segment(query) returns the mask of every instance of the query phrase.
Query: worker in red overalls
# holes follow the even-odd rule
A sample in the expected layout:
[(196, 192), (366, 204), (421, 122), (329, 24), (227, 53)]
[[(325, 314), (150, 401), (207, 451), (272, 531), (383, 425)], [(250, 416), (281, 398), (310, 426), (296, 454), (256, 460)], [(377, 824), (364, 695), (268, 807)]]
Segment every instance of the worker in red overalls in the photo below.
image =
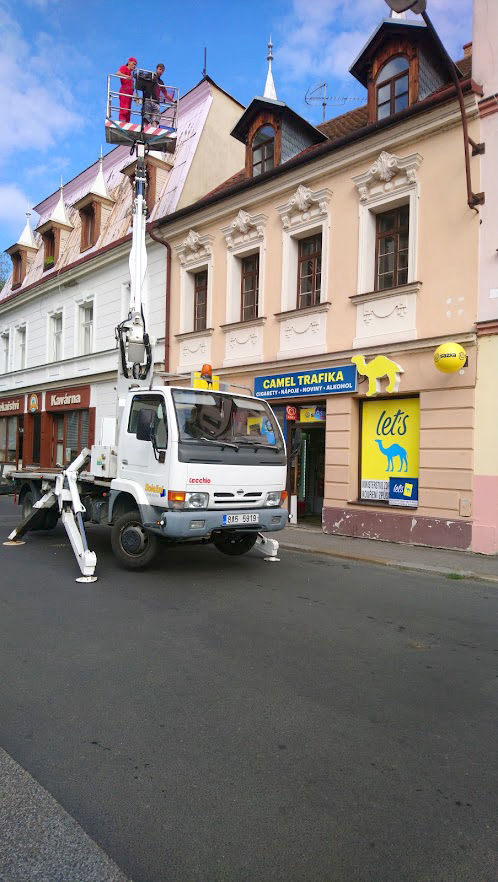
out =
[(127, 63), (119, 68), (116, 75), (121, 78), (121, 84), (119, 94), (120, 107), (119, 122), (126, 123), (130, 123), (130, 113), (132, 98), (134, 90), (133, 72), (137, 66), (137, 58), (130, 57)]

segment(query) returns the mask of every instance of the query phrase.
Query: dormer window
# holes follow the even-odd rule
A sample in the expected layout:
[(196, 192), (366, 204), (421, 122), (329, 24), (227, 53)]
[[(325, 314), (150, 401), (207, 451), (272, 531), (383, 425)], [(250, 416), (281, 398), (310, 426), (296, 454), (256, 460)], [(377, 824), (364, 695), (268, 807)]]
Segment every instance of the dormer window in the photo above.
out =
[(91, 203), (84, 208), (80, 210), (81, 226), (81, 245), (80, 250), (83, 251), (91, 247), (95, 244), (97, 237), (96, 210), (94, 203)]
[(260, 127), (256, 132), (253, 138), (252, 145), (252, 176), (255, 177), (273, 168), (275, 163), (275, 132), (273, 126), (268, 124)]
[(11, 256), (13, 268), (12, 287), (13, 289), (19, 287), (22, 283), (24, 279), (25, 272), (25, 268), (23, 265), (23, 260), (22, 255), (19, 251), (12, 254)]
[(404, 56), (397, 56), (392, 58), (382, 67), (377, 76), (376, 87), (377, 119), (380, 120), (388, 117), (408, 107), (409, 103), (409, 60)]
[(44, 270), (52, 269), (56, 261), (56, 241), (54, 229), (51, 229), (42, 234), (44, 249)]

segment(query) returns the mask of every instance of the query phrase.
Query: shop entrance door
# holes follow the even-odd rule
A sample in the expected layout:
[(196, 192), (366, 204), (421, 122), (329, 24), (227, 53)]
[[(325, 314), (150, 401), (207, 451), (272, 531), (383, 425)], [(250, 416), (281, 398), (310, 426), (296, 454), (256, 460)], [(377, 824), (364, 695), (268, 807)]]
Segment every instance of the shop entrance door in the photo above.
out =
[(289, 449), (291, 449), (296, 433), (300, 431), (300, 441), (298, 453), (290, 469), (290, 497), (295, 497), (293, 505), (291, 501), (291, 512), (293, 507), (297, 514), (297, 523), (303, 523), (321, 525), (324, 493), (325, 458), (325, 422), (314, 424), (296, 423), (291, 430)]

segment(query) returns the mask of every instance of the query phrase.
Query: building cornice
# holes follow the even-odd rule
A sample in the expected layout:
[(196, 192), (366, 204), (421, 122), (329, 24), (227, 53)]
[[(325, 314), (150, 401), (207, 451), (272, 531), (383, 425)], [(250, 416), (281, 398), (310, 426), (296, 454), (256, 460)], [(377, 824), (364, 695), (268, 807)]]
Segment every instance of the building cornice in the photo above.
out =
[[(287, 370), (291, 371), (301, 367), (309, 369), (311, 360), (317, 367), (321, 366), (348, 363), (354, 355), (358, 355), (358, 349), (350, 349), (319, 354), (312, 356), (308, 355), (300, 357), (267, 361), (263, 365), (259, 362), (233, 367), (213, 366), (213, 372), (222, 376), (252, 373), (259, 374), (283, 373)], [(471, 347), (476, 346), (476, 332), (463, 332), (454, 334), (396, 343), (372, 346), (363, 346), (361, 352), (366, 355), (371, 356), (388, 352), (391, 357), (397, 354), (415, 354), (436, 349), (441, 343), (447, 342), (450, 335), (452, 341)], [(175, 373), (175, 378), (181, 375)]]

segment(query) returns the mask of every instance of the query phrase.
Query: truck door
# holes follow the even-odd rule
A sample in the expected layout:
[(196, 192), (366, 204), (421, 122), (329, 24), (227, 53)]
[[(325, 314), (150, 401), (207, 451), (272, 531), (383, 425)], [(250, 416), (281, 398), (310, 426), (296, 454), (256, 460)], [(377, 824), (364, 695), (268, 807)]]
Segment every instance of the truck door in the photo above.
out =
[[(165, 399), (160, 393), (146, 393), (133, 396), (125, 431), (121, 431), (120, 448), (121, 459), (120, 478), (135, 481), (143, 487), (151, 502), (156, 504), (167, 503), (167, 494), (166, 477), (168, 473), (168, 428)], [(156, 453), (151, 440), (140, 440), (137, 436), (139, 421), (144, 424), (144, 419), (153, 427), (156, 444)]]

